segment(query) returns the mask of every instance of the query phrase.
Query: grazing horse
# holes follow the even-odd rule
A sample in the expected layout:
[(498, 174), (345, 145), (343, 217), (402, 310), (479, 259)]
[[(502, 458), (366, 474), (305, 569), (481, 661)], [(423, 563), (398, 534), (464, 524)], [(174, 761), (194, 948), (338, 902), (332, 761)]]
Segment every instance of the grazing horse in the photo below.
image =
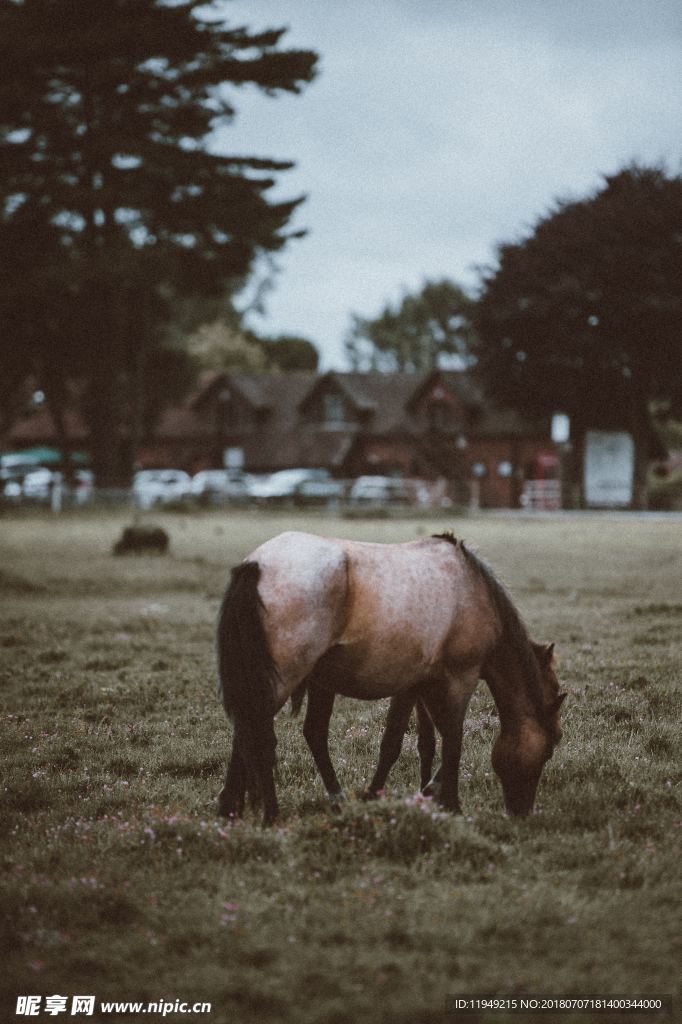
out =
[(247, 789), (263, 800), (265, 824), (275, 821), (278, 811), (274, 780), (275, 748), (274, 714), (292, 697), (300, 703), (305, 690), (309, 694), (303, 732), (331, 799), (343, 797), (328, 751), (328, 727), (336, 694), (367, 700), (393, 698), (380, 764), (379, 782), (395, 760), (415, 701), (422, 702), (443, 740), (439, 803), (458, 812), (458, 772), (465, 710), (480, 677), (486, 679), (500, 714), (501, 730), (493, 749), (493, 766), (501, 782), (507, 809), (520, 816), (531, 812), (540, 775), (561, 734), (557, 715), (563, 698), (552, 668), (552, 648), (533, 644), (508, 594), (485, 564), (449, 533), (394, 546), (325, 538), (290, 531), (265, 542), (234, 569), (219, 614), (217, 644), (219, 678), (225, 710), (234, 723), (234, 740), (225, 785), (219, 797), (219, 812), (227, 816), (241, 814)]

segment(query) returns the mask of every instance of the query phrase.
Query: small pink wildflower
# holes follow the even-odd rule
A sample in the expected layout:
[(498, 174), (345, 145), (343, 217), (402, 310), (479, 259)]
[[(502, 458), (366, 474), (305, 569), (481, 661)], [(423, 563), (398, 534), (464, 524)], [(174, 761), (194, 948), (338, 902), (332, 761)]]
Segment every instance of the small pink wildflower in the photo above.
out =
[(221, 925), (225, 926), (229, 924), (234, 924), (237, 919), (238, 904), (230, 902), (223, 903), (223, 911), (225, 911), (221, 916), (220, 921)]

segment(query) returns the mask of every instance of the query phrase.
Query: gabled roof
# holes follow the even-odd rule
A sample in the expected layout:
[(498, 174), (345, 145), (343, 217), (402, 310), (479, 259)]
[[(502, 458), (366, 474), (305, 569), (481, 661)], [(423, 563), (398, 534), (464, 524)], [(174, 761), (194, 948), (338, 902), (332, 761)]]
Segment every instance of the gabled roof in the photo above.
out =
[(200, 377), (198, 389), (189, 397), (187, 403), (190, 408), (201, 408), (220, 389), (233, 389), (255, 410), (282, 409), (292, 403), (296, 404), (314, 385), (318, 378), (316, 373), (309, 371), (302, 371), (283, 374), (250, 374), (219, 371), (210, 371)]
[(210, 422), (200, 416), (196, 409), (186, 406), (175, 406), (166, 409), (162, 412), (152, 431), (152, 437), (157, 440), (161, 439), (172, 440), (180, 440), (184, 438), (201, 438), (214, 433), (215, 428)]
[(362, 389), (354, 388), (352, 378), (357, 375), (340, 373), (332, 370), (316, 378), (312, 386), (300, 403), (300, 407), (303, 411), (317, 393), (328, 389), (330, 385), (336, 385), (345, 395), (358, 412), (373, 412), (376, 408), (376, 402), (370, 399), (362, 393)]
[[(46, 441), (53, 441), (56, 437), (56, 430), (53, 418), (46, 406), (33, 411), (27, 416), (16, 421), (9, 432), (13, 444), (23, 444)], [(83, 418), (77, 410), (67, 409), (63, 415), (66, 435), (70, 442), (83, 441), (87, 438), (89, 432)]]
[[(366, 373), (330, 371), (322, 375), (310, 370), (277, 375), (212, 372), (203, 374), (194, 393), (181, 404), (164, 410), (147, 441), (190, 442), (215, 445), (217, 424), (213, 403), (223, 388), (234, 393), (256, 413), (243, 428), (238, 424), (230, 433), (234, 443), (244, 447), (247, 464), (254, 470), (298, 465), (312, 467), (341, 465), (359, 435), (419, 440), (426, 430), (424, 416), (418, 416), (420, 398), (428, 393), (429, 386), (440, 381), (467, 412), (461, 429), (471, 438), (550, 436), (548, 420), (529, 420), (513, 410), (496, 408), (484, 400), (479, 386), (466, 371), (438, 371), (428, 372)], [(316, 422), (300, 414), (308, 402), (325, 387), (341, 392), (357, 414), (349, 423), (331, 424)], [(9, 444), (51, 443), (54, 439), (54, 425), (48, 411), (42, 407), (14, 424)], [(67, 430), (71, 441), (81, 443), (88, 437), (88, 427), (74, 408), (66, 412)], [(431, 432), (427, 443), (434, 442)]]
[(296, 371), (291, 373), (273, 374), (231, 374), (229, 380), (239, 392), (256, 407), (269, 408), (281, 415), (286, 411), (287, 419), (294, 415), (298, 419), (298, 407), (318, 379), (318, 375), (311, 371)]
[(371, 410), (373, 414), (368, 422), (369, 429), (380, 434), (399, 428), (408, 429), (407, 405), (418, 380), (421, 375), (407, 372), (397, 372), (388, 374), (375, 372), (371, 373), (335, 373), (334, 375), (344, 389), (352, 398), (360, 409)]
[(332, 370), (320, 375), (313, 371), (302, 371), (284, 374), (255, 374), (210, 372), (200, 377), (199, 386), (187, 403), (190, 407), (199, 408), (218, 387), (233, 387), (254, 409), (270, 409), (281, 412), (285, 406), (302, 410), (318, 392), (334, 386), (342, 391), (356, 411), (379, 418), (371, 420), (372, 429), (382, 432), (398, 424), (406, 425), (406, 415), (435, 378), (440, 378), (445, 386), (467, 407), (478, 406), (482, 400), (481, 392), (469, 375), (462, 371), (435, 371), (427, 373), (418, 373), (405, 371), (388, 373), (376, 372), (343, 372)]
[(212, 398), (223, 390), (232, 388), (239, 391), (244, 399), (255, 408), (264, 408), (266, 404), (263, 399), (262, 389), (259, 385), (259, 379), (255, 376), (251, 378), (222, 371), (210, 371), (201, 375), (196, 391), (191, 394), (187, 400), (186, 405), (193, 409), (200, 409), (208, 403)]
[(331, 371), (316, 380), (315, 384), (302, 403), (302, 408), (316, 392), (332, 383), (336, 383), (357, 411), (365, 414), (365, 427), (373, 433), (384, 434), (398, 430), (410, 432), (414, 429), (409, 416), (410, 401), (415, 390), (422, 382), (425, 375), (412, 372), (369, 373)]
[(470, 374), (465, 371), (449, 371), (436, 369), (428, 373), (419, 375), (420, 379), (409, 402), (409, 407), (414, 408), (422, 396), (439, 382), (468, 409), (473, 409), (479, 407), (483, 400), (482, 392)]

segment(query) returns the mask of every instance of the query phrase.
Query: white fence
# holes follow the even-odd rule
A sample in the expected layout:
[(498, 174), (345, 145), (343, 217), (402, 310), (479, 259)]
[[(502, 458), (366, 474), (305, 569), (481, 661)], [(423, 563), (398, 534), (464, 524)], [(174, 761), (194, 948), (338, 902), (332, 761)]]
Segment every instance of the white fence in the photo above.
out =
[(544, 511), (559, 511), (562, 506), (561, 482), (555, 478), (545, 480), (528, 480), (524, 484), (520, 500), (521, 506), (526, 509)]

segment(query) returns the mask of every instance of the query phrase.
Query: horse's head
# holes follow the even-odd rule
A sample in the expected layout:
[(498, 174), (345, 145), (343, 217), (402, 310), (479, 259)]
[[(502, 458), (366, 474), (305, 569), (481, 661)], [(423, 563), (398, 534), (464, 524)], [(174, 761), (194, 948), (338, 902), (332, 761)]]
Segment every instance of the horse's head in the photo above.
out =
[(532, 713), (522, 715), (512, 728), (503, 729), (495, 742), (492, 758), (493, 767), (502, 785), (506, 807), (511, 814), (524, 816), (532, 812), (537, 788), (544, 765), (551, 757), (555, 747), (561, 738), (559, 711), (567, 693), (561, 692), (554, 669), (553, 644), (546, 646), (532, 643), (533, 652), (538, 666), (542, 697), (541, 706), (534, 708)]

